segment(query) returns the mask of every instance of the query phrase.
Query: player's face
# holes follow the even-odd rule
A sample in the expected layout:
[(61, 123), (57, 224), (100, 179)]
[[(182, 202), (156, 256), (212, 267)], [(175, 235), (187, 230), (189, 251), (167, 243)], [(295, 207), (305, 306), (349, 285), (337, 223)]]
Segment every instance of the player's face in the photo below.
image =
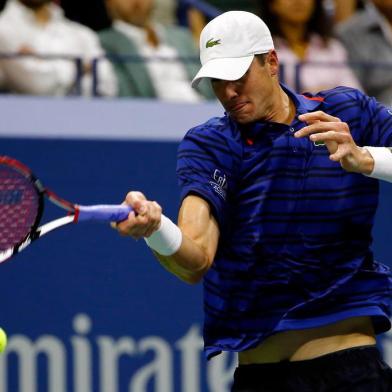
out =
[(272, 120), (275, 114), (274, 111), (278, 98), (277, 94), (278, 78), (278, 61), (275, 52), (270, 52), (267, 57), (264, 65), (261, 64), (259, 60), (255, 58), (245, 75), (241, 79), (234, 81), (228, 81), (216, 79), (212, 79), (211, 83), (216, 96), (224, 107), (228, 115), (236, 121), (242, 124), (253, 122), (259, 120)]
[(270, 7), (272, 12), (276, 15), (281, 22), (286, 23), (306, 23), (310, 19), (315, 8), (315, 0), (272, 0)]
[(153, 0), (107, 0), (107, 6), (109, 11), (114, 18), (122, 20), (126, 22), (140, 27), (144, 27), (150, 16), (153, 6)]

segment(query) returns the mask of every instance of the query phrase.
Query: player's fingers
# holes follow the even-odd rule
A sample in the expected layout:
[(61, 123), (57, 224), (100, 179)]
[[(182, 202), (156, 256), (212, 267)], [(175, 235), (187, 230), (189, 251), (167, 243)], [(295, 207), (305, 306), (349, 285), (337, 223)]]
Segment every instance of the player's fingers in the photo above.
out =
[(135, 234), (141, 237), (147, 237), (151, 235), (155, 231), (159, 228), (160, 225), (161, 207), (155, 202), (148, 201), (143, 203), (142, 207), (142, 212), (136, 218), (136, 222), (134, 234)]
[(146, 232), (145, 236), (147, 237), (154, 233), (155, 231), (159, 229), (161, 221), (161, 219), (162, 209), (160, 205), (154, 201), (152, 202), (151, 203), (151, 211), (150, 224), (148, 229)]
[(310, 125), (304, 127), (296, 132), (295, 132), (294, 136), (298, 138), (308, 136), (312, 134), (319, 133), (327, 132), (333, 130), (331, 131), (340, 132), (347, 132), (347, 127), (346, 129), (345, 123), (339, 122), (317, 122)]
[(144, 199), (145, 200), (138, 200), (134, 201), (133, 206), (134, 211), (135, 211), (137, 216), (143, 216), (147, 214), (147, 206), (148, 202)]
[(160, 224), (161, 217), (162, 213), (162, 208), (157, 202), (153, 201), (152, 203), (154, 214), (155, 221), (159, 224)]
[(315, 143), (324, 143), (326, 146), (330, 154), (330, 159), (336, 161), (332, 156), (339, 151), (344, 151), (343, 146), (349, 146), (349, 148), (356, 145), (355, 144), (350, 134), (332, 131), (329, 132), (313, 134), (308, 137)]
[(141, 201), (137, 208), (138, 213), (135, 218), (135, 223), (133, 228), (132, 235), (139, 238), (148, 236), (154, 231), (157, 224), (158, 219), (155, 212), (154, 203), (150, 201)]
[(146, 198), (144, 194), (138, 191), (132, 191), (127, 193), (125, 200), (125, 203), (133, 207), (134, 207), (135, 202), (139, 201), (146, 200)]
[(340, 122), (341, 120), (337, 117), (335, 117), (322, 111), (314, 111), (316, 112), (311, 112), (302, 114), (298, 116), (299, 121), (303, 121), (308, 123), (312, 123), (317, 121), (330, 122)]
[(119, 222), (116, 223), (116, 228), (119, 233), (120, 234), (124, 236), (130, 236), (134, 238), (136, 238), (137, 234), (137, 223), (135, 213), (134, 211), (131, 211), (128, 216), (128, 219), (123, 221)]
[(350, 138), (349, 135), (342, 133), (330, 130), (325, 132), (319, 133), (314, 133), (309, 136), (309, 139), (313, 141), (314, 142), (321, 142), (334, 141), (340, 144), (343, 143), (350, 142)]
[(336, 152), (330, 155), (329, 158), (331, 160), (337, 162), (339, 162), (348, 156), (352, 155), (352, 151), (351, 146), (347, 145), (340, 145)]
[(134, 211), (131, 211), (127, 220), (116, 224), (115, 227), (121, 235), (127, 235), (133, 238), (138, 239), (142, 237), (146, 237), (152, 234), (159, 227), (160, 221), (161, 207), (155, 202), (148, 201), (144, 199), (143, 200), (139, 199), (134, 201), (133, 204)]
[(157, 203), (152, 201), (150, 201), (144, 205), (144, 214), (142, 214), (142, 217), (146, 217), (148, 218), (148, 222), (153, 222), (159, 219), (159, 209)]
[(296, 138), (305, 137), (315, 133), (326, 132), (331, 130), (332, 128), (332, 124), (334, 123), (324, 123), (318, 122), (304, 127), (296, 132), (295, 133), (294, 135)]

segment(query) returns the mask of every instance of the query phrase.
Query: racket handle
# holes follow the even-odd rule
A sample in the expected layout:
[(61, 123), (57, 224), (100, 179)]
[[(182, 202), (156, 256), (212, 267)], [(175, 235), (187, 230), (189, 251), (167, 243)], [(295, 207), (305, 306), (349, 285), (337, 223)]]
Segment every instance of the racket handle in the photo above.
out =
[(130, 206), (124, 205), (104, 205), (82, 206), (78, 205), (76, 208), (74, 222), (83, 221), (93, 221), (114, 222), (118, 222), (127, 219), (128, 216), (132, 209)]

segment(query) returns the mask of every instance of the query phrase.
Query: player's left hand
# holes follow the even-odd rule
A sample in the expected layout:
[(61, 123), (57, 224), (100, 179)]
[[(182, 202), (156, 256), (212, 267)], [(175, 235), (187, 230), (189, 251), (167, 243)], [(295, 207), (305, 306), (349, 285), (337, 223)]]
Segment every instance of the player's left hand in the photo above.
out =
[(330, 153), (329, 157), (332, 161), (339, 162), (343, 169), (347, 171), (368, 174), (372, 172), (374, 164), (373, 158), (367, 150), (356, 145), (355, 141), (352, 137), (348, 124), (342, 121), (338, 118), (321, 111), (316, 111), (299, 115), (298, 118), (299, 120), (309, 124), (295, 133), (295, 137), (303, 137), (308, 136), (311, 141), (317, 143), (324, 143)]

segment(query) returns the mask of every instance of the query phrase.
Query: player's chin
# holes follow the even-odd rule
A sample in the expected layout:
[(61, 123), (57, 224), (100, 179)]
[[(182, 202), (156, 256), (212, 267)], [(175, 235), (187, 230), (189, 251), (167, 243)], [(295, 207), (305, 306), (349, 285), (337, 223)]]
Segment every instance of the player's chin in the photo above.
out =
[(253, 111), (248, 109), (248, 105), (244, 105), (246, 106), (244, 107), (239, 110), (234, 110), (229, 112), (230, 117), (237, 122), (241, 124), (247, 124), (255, 121), (254, 115)]
[(238, 123), (241, 124), (248, 124), (255, 121), (251, 115), (244, 113), (230, 113), (230, 117)]

